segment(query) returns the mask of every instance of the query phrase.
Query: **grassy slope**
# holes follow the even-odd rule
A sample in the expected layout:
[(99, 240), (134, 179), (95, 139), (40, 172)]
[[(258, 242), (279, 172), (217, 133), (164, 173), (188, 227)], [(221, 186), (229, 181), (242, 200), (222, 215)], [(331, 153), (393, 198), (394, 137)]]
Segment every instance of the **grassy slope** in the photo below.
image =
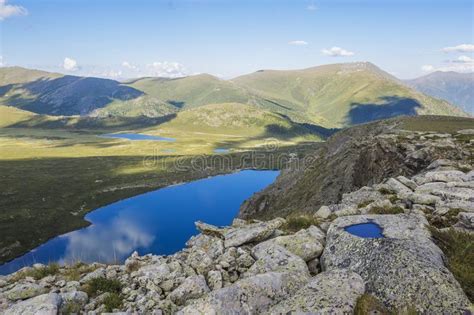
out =
[[(394, 114), (415, 114), (463, 115), (462, 111), (442, 101), (431, 98), (412, 90), (393, 77), (369, 63), (354, 63), (352, 64), (335, 64), (301, 70), (283, 71), (262, 71), (239, 77), (233, 80), (236, 84), (249, 88), (255, 93), (268, 98), (284, 100), (295, 105), (295, 110), (303, 111), (314, 123), (329, 127), (337, 127), (364, 122), (364, 118), (378, 119), (389, 117)], [(377, 105), (385, 105), (388, 111), (384, 111)], [(418, 109), (416, 103), (421, 105)]]

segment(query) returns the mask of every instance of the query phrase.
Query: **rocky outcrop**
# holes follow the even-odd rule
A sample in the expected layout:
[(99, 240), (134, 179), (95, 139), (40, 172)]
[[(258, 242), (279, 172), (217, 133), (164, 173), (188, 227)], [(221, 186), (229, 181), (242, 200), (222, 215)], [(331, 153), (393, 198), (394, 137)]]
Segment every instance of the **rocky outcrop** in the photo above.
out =
[[(418, 312), (432, 314), (448, 313), (452, 314), (469, 312), (471, 305), (457, 281), (445, 266), (441, 250), (431, 241), (429, 231), (424, 227), (429, 224), (422, 215), (413, 215), (402, 214), (398, 215), (364, 215), (341, 217), (334, 221), (328, 230), (327, 245), (321, 259), (322, 270), (334, 270), (347, 269), (360, 275), (365, 282), (367, 292), (375, 296), (391, 309), (402, 310), (409, 306), (414, 306)], [(349, 233), (344, 229), (350, 225), (371, 222), (378, 224), (383, 230), (384, 238), (362, 238)]]
[[(397, 176), (411, 177), (426, 169), (434, 161), (443, 159), (451, 162), (449, 167), (465, 165), (471, 163), (474, 141), (466, 142), (466, 138), (455, 132), (447, 133), (403, 130), (405, 123), (415, 124), (426, 124), (425, 118), (410, 117), (386, 120), (358, 126), (341, 131), (332, 136), (322, 147), (298, 161), (294, 161), (281, 174), (274, 183), (245, 202), (238, 213), (240, 218), (270, 219), (277, 216), (285, 216), (294, 212), (302, 212), (313, 213), (322, 207), (340, 202), (344, 194), (379, 183), (388, 178), (397, 178)], [(435, 177), (427, 176), (427, 180), (432, 181), (442, 180), (446, 182), (459, 177), (459, 173), (450, 173), (436, 174)], [(400, 182), (404, 186), (390, 187), (395, 190), (401, 189), (405, 186), (412, 190), (413, 183), (403, 183), (403, 177), (392, 183)], [(437, 124), (436, 118), (431, 118), (433, 124)], [(453, 118), (453, 129), (456, 123)], [(435, 169), (440, 165), (434, 165)]]

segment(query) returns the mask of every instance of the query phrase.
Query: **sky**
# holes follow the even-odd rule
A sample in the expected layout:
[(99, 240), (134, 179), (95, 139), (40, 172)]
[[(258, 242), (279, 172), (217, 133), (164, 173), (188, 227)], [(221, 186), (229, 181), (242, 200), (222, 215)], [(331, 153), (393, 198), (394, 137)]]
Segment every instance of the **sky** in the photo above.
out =
[(230, 78), (262, 69), (298, 69), (333, 63), (367, 61), (400, 78), (413, 78), (438, 70), (447, 71), (470, 72), (474, 70), (474, 0), (232, 0), (0, 0), (0, 66), (20, 66), (77, 75), (85, 75), (120, 79), (147, 76), (176, 77), (200, 73), (208, 73), (224, 78)]

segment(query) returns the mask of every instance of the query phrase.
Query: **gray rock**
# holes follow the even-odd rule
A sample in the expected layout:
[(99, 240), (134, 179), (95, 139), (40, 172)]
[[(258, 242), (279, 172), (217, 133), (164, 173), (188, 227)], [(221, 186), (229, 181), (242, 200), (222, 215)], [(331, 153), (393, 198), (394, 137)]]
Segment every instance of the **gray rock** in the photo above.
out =
[(223, 280), (221, 272), (214, 270), (213, 270), (209, 272), (207, 276), (207, 281), (209, 286), (211, 290), (215, 290), (219, 289), (223, 287)]
[(211, 259), (215, 259), (224, 253), (224, 245), (223, 241), (219, 238), (210, 236), (204, 234), (200, 234), (193, 237), (186, 242), (186, 246), (191, 247), (195, 247), (200, 249), (204, 251)]
[(302, 277), (309, 277), (309, 270), (304, 260), (281, 246), (271, 243), (261, 243), (254, 247), (251, 254), (258, 260), (248, 269), (247, 276), (275, 271), (276, 272), (292, 272), (297, 273)]
[(193, 247), (193, 249), (188, 256), (186, 262), (189, 265), (199, 274), (205, 274), (212, 269), (212, 268), (214, 264), (214, 260), (203, 250), (199, 248), (194, 249)]
[(317, 258), (315, 258), (307, 262), (308, 269), (310, 273), (311, 276), (313, 276), (319, 273), (319, 259)]
[[(442, 251), (430, 240), (430, 234), (426, 228), (427, 222), (423, 216), (402, 214), (400, 215), (369, 215), (337, 218), (328, 230), (326, 247), (321, 258), (321, 263), (323, 270), (348, 269), (360, 275), (365, 280), (367, 292), (375, 296), (392, 309), (401, 309), (407, 305), (414, 305), (419, 312), (430, 314), (452, 314), (465, 312), (471, 305), (459, 284), (445, 266)], [(345, 227), (352, 225), (372, 221), (383, 227), (384, 238), (362, 238), (351, 234), (345, 231)]]
[(462, 129), (464, 130), (460, 130), (456, 133), (460, 134), (467, 135), (474, 135), (474, 129)]
[(462, 172), (457, 170), (449, 170), (445, 171), (432, 171), (428, 172), (421, 177), (417, 177), (417, 178), (420, 183), (435, 182), (459, 182), (466, 181), (467, 179), (466, 175)]
[(378, 191), (370, 187), (368, 187), (364, 186), (358, 190), (350, 193), (343, 194), (342, 200), (341, 203), (346, 204), (355, 205), (357, 208), (357, 205), (370, 202), (381, 199), (384, 199), (383, 195)]
[(258, 314), (265, 311), (279, 300), (286, 298), (292, 294), (305, 283), (306, 279), (296, 274), (292, 274), (271, 272), (240, 280), (229, 286), (209, 293), (208, 296), (195, 302), (179, 311), (178, 314)]
[(317, 217), (325, 219), (329, 217), (332, 213), (332, 212), (328, 206), (321, 206), (318, 211), (317, 210), (314, 216)]
[(226, 230), (225, 228), (216, 227), (216, 226), (199, 221), (198, 220), (195, 224), (196, 228), (202, 233), (211, 236), (222, 238)]
[(34, 283), (18, 283), (11, 289), (5, 292), (4, 295), (10, 300), (14, 301), (19, 300), (23, 300), (28, 299), (45, 293), (49, 290), (48, 289), (38, 284)]
[(459, 220), (459, 222), (464, 228), (474, 230), (474, 213), (460, 212), (457, 217)]
[(416, 189), (418, 185), (412, 180), (407, 178), (404, 176), (398, 176), (396, 179), (401, 183), (412, 190), (414, 190)]
[(289, 298), (282, 301), (271, 308), (267, 313), (271, 314), (352, 314), (358, 298), (365, 292), (365, 287), (363, 279), (356, 273), (344, 269), (324, 272), (311, 279), (306, 285)]
[(174, 302), (177, 305), (184, 305), (188, 300), (193, 299), (199, 298), (210, 291), (205, 279), (203, 275), (197, 275), (186, 278), (184, 282), (173, 291), (169, 295), (170, 300)]
[(106, 276), (106, 269), (104, 268), (99, 268), (87, 274), (80, 279), (80, 282), (81, 284), (89, 281), (95, 278), (105, 278)]
[[(274, 244), (279, 245), (306, 261), (319, 257), (321, 254), (323, 249), (323, 245), (319, 241), (321, 238), (321, 231), (314, 230), (314, 235), (307, 230), (303, 229), (292, 235), (281, 236), (265, 241), (257, 246), (266, 246), (263, 244)], [(313, 228), (317, 229), (316, 227)]]
[(30, 299), (18, 303), (14, 305), (7, 309), (5, 314), (14, 315), (56, 315), (62, 302), (60, 295), (54, 293), (46, 294), (40, 295)]
[(167, 264), (163, 263), (161, 264), (155, 264), (147, 265), (143, 266), (134, 273), (138, 276), (136, 277), (141, 277), (145, 278), (152, 279), (158, 282), (164, 280), (168, 278), (171, 272), (171, 270)]
[(239, 246), (247, 243), (254, 242), (259, 242), (265, 240), (273, 234), (275, 230), (282, 226), (285, 222), (285, 220), (281, 218), (277, 218), (268, 222), (264, 222), (249, 224), (243, 227), (237, 228), (231, 228), (224, 233), (224, 244), (226, 248)]
[(389, 186), (391, 191), (397, 194), (400, 193), (410, 193), (413, 191), (405, 185), (396, 179), (392, 178), (390, 178), (384, 183)]
[(440, 197), (429, 194), (410, 193), (410, 194), (404, 196), (400, 196), (400, 197), (405, 198), (416, 204), (429, 205), (434, 205), (442, 200), (441, 199)]
[(88, 297), (87, 293), (80, 291), (74, 291), (72, 292), (68, 292), (59, 294), (61, 295), (62, 301), (61, 309), (64, 311), (64, 308), (71, 304), (81, 308), (86, 305), (88, 301)]

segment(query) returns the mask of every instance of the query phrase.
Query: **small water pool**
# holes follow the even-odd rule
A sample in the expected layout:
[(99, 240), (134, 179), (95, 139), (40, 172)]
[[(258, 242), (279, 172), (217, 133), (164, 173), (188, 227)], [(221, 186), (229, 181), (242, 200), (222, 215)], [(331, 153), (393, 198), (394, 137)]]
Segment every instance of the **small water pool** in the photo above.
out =
[(215, 150), (214, 148), (214, 153), (229, 153), (230, 151), (230, 149), (224, 148), (216, 148)]
[(150, 135), (143, 134), (127, 133), (117, 133), (113, 134), (105, 134), (100, 137), (113, 138), (115, 138), (133, 140), (145, 140), (158, 141), (175, 142), (176, 140), (177, 139)]
[(383, 233), (383, 229), (377, 224), (372, 222), (366, 222), (368, 223), (363, 223), (351, 225), (344, 228), (344, 230), (351, 234), (364, 238), (382, 238), (384, 237)]

